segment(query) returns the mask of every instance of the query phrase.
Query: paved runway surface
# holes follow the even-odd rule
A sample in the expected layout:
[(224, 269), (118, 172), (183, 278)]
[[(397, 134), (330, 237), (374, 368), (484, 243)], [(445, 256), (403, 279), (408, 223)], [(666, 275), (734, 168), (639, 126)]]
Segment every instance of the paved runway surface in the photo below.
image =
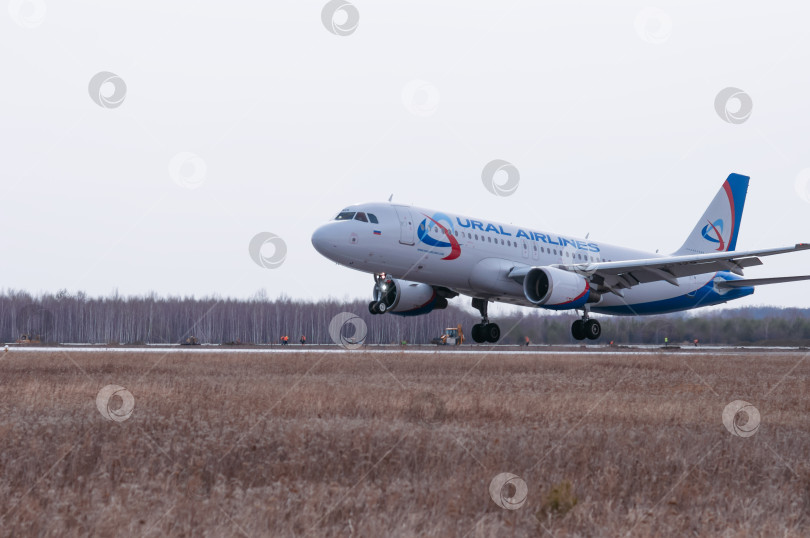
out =
[(506, 346), (466, 345), (461, 347), (417, 346), (402, 347), (393, 345), (377, 345), (365, 346), (356, 350), (345, 349), (334, 345), (281, 346), (239, 346), (201, 345), (195, 346), (173, 345), (119, 346), (64, 344), (59, 346), (25, 346), (9, 345), (9, 353), (30, 352), (105, 352), (165, 354), (175, 353), (272, 354), (288, 354), (292, 355), (310, 353), (340, 354), (357, 353), (387, 355), (586, 355), (609, 355), (619, 353), (623, 355), (657, 355), (663, 353), (679, 353), (693, 355), (736, 355), (742, 353), (752, 353), (763, 354), (807, 351), (807, 348), (789, 347), (750, 348), (727, 346), (686, 347), (636, 346), (612, 347), (605, 345), (577, 346)]

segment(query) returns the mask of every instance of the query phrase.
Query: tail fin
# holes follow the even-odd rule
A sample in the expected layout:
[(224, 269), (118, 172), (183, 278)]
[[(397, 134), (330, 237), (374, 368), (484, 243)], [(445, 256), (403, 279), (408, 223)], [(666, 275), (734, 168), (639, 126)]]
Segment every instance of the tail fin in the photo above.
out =
[(711, 203), (681, 248), (673, 254), (677, 255), (700, 254), (705, 253), (731, 251), (735, 250), (750, 177), (732, 173), (728, 177)]

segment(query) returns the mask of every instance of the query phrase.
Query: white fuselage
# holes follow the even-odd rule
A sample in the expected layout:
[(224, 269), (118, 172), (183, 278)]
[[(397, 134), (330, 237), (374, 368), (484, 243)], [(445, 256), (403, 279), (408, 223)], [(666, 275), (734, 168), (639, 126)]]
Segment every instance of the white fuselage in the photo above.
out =
[[(363, 214), (366, 220), (334, 220), (318, 228), (312, 236), (312, 243), (322, 255), (342, 265), (371, 274), (385, 273), (392, 277), (450, 289), (468, 296), (525, 306), (536, 306), (526, 298), (521, 284), (506, 277), (510, 270), (520, 266), (551, 266), (559, 264), (579, 264), (657, 258), (656, 254), (534, 229), (415, 207), (381, 203), (368, 203), (348, 207), (340, 214)], [(720, 303), (750, 293), (754, 290), (719, 293), (711, 286), (716, 272), (676, 279), (678, 285), (663, 281), (640, 284), (625, 291), (623, 295), (606, 294), (591, 307), (592, 311), (616, 314), (647, 314), (667, 312)], [(378, 223), (371, 222), (370, 214)]]

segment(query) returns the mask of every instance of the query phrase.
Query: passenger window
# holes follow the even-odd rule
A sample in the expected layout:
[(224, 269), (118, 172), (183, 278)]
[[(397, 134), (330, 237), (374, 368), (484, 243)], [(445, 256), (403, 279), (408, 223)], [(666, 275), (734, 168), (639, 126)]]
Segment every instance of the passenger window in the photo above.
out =
[(478, 240), (478, 236), (479, 235), (475, 234), (475, 239)]
[(334, 220), (352, 220), (355, 214), (354, 212), (348, 212), (344, 211), (344, 212), (339, 213)]
[(511, 246), (511, 242), (509, 239), (507, 242), (507, 246)]
[(553, 253), (556, 257), (557, 253), (556, 248), (555, 250), (554, 248)]
[(368, 213), (367, 215), (369, 220), (371, 223), (378, 224), (379, 222), (377, 218), (374, 214)]
[(500, 241), (501, 246), (502, 245), (504, 245), (504, 241), (502, 238)]
[(368, 220), (365, 213), (361, 212), (359, 212), (355, 215), (354, 219), (363, 222), (368, 222)]
[(489, 240), (487, 241), (491, 243), (492, 241), (491, 237), (486, 238)]

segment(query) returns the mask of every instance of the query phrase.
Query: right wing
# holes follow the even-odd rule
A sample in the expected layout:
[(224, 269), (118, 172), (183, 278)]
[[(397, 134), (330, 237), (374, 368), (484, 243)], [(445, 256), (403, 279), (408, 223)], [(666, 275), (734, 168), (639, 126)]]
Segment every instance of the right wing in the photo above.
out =
[(715, 286), (719, 288), (736, 288), (754, 286), (778, 283), (791, 282), (797, 281), (810, 280), (810, 275), (804, 276), (778, 277), (769, 278), (749, 279), (716, 281)]
[[(552, 266), (579, 274), (588, 278), (593, 285), (621, 296), (623, 289), (628, 289), (639, 284), (660, 281), (666, 281), (673, 285), (679, 286), (677, 278), (719, 271), (728, 271), (742, 276), (743, 268), (762, 264), (761, 257), (810, 249), (810, 243), (801, 243), (794, 246), (767, 249), (673, 256), (645, 259), (575, 264), (556, 264)], [(510, 276), (514, 279), (524, 276), (522, 271), (517, 268)]]

